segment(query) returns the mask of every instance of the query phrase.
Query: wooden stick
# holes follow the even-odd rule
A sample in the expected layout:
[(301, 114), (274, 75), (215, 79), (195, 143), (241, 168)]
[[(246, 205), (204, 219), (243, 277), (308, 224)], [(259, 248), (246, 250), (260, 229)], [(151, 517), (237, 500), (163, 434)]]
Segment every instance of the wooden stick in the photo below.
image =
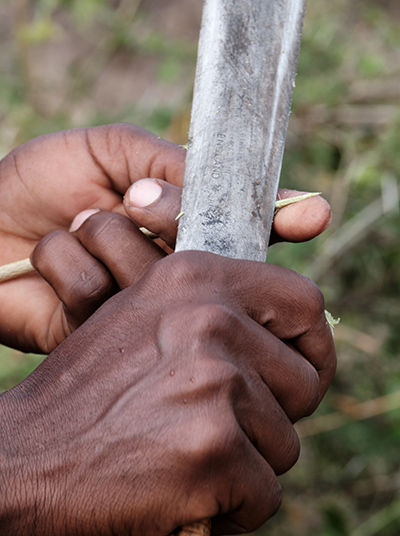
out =
[[(296, 70), (305, 0), (237, 0), (233, 1), (207, 0), (205, 4), (200, 39), (182, 204), (183, 215), (180, 219), (176, 251), (191, 250), (207, 251), (234, 258), (265, 261), (274, 210)], [(199, 529), (195, 527), (185, 529), (179, 534), (210, 534), (208, 522)]]

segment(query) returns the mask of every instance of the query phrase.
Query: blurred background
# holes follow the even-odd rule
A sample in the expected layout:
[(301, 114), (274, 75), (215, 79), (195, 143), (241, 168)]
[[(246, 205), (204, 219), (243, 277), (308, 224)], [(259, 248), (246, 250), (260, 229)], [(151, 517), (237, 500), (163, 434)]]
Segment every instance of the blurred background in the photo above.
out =
[[(400, 532), (400, 251), (399, 242), (400, 224), (398, 190), (400, 171), (400, 6), (399, 0), (309, 0), (281, 182), (284, 186), (320, 192), (331, 202), (334, 216), (330, 229), (321, 237), (304, 245), (278, 245), (271, 249), (269, 261), (289, 267), (311, 276), (323, 289), (329, 311), (342, 322), (335, 330), (339, 361), (335, 382), (318, 413), (297, 425), (302, 439), (302, 456), (296, 467), (281, 479), (285, 494), (281, 511), (256, 535), (281, 536), (398, 536)], [(180, 144), (187, 141), (197, 43), (202, 5), (201, 0), (1, 0), (0, 11), (0, 156), (34, 136), (61, 129), (122, 121), (136, 123)], [(24, 356), (4, 347), (0, 349), (0, 386), (3, 391), (22, 380), (43, 358), (38, 356)]]

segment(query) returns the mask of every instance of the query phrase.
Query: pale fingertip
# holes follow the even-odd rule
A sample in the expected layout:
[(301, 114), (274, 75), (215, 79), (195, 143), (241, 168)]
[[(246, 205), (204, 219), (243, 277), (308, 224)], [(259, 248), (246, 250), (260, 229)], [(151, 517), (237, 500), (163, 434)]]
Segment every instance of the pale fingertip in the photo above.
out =
[(70, 232), (74, 232), (78, 230), (81, 226), (88, 218), (94, 214), (98, 213), (101, 209), (95, 208), (97, 209), (87, 209), (77, 214), (73, 220), (69, 229)]
[(153, 179), (141, 179), (133, 184), (128, 190), (125, 195), (125, 202), (128, 207), (139, 208), (143, 208), (148, 206), (154, 203), (161, 197), (162, 193), (162, 189), (158, 182)]

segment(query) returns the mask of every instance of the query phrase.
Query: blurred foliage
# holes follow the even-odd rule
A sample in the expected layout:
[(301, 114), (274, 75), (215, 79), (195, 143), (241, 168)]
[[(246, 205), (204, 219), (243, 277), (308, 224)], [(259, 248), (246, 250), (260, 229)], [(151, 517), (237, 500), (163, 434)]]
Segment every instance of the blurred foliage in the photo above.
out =
[[(400, 309), (398, 184), (400, 172), (400, 5), (397, 0), (333, 0), (329, 3), (309, 0), (281, 184), (303, 190), (322, 191), (333, 207), (332, 228), (321, 237), (304, 245), (282, 244), (270, 250), (269, 261), (287, 266), (312, 276), (323, 289), (330, 312), (343, 320), (335, 330), (339, 360), (335, 382), (317, 414), (298, 425), (303, 447), (300, 463), (281, 479), (285, 492), (282, 509), (268, 525), (256, 532), (258, 536), (304, 536), (313, 533), (323, 536), (395, 536), (400, 534)], [(123, 120), (139, 124), (182, 144), (186, 141), (201, 2), (194, 0), (4, 0), (0, 7), (0, 122), (0, 154), (34, 136), (56, 130)], [(40, 358), (23, 356), (2, 348), (0, 358), (0, 385), (3, 390), (18, 382), (35, 367)]]
[(22, 354), (19, 352), (0, 346), (0, 386), (1, 392), (11, 388), (27, 376), (39, 365), (43, 358), (42, 356), (31, 354)]

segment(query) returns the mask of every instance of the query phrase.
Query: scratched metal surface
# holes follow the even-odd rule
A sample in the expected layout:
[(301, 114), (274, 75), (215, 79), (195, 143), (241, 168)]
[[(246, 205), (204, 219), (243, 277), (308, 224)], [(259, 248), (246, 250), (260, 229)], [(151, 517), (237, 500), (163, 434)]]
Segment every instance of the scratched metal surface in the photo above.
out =
[(205, 5), (201, 30), (182, 207), (184, 214), (179, 223), (177, 251), (193, 249), (214, 252), (228, 257), (255, 260), (265, 260), (281, 166), (297, 62), (304, 9), (304, 0), (248, 0), (234, 1), (208, 0)]

